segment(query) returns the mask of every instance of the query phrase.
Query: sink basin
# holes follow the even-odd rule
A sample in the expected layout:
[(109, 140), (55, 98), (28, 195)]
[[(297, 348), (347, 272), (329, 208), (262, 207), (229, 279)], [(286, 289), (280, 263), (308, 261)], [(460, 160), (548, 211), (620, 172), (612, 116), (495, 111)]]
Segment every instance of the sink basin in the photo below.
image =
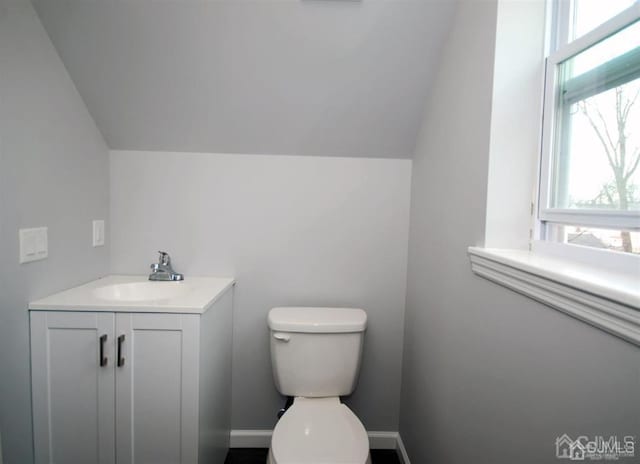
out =
[(129, 302), (152, 301), (172, 299), (186, 294), (189, 290), (188, 286), (181, 282), (133, 282), (131, 283), (114, 284), (95, 288), (93, 291), (95, 297), (102, 300)]
[(234, 279), (224, 278), (189, 276), (188, 281), (168, 282), (149, 281), (147, 275), (110, 275), (29, 303), (29, 310), (92, 311), (118, 312), (163, 313), (202, 314), (210, 308), (220, 296), (234, 285)]

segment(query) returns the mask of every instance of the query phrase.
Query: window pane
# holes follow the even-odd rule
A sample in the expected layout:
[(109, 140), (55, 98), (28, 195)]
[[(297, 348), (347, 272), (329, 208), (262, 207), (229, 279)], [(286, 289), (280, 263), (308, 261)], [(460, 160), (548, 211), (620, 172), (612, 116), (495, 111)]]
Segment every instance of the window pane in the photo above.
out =
[(552, 207), (580, 209), (640, 210), (640, 23), (637, 23), (561, 64), (559, 71), (559, 101), (554, 152)]
[(601, 42), (596, 44), (569, 60), (567, 70), (571, 74), (566, 76), (567, 78), (581, 75), (595, 68), (613, 58), (624, 54), (631, 51), (640, 45), (640, 22), (636, 22)]
[(634, 210), (640, 210), (640, 171), (637, 164), (640, 142), (637, 128), (640, 127), (640, 103), (637, 96), (640, 91), (640, 80), (636, 79), (632, 82), (578, 102), (570, 106), (566, 121), (571, 131), (564, 143), (566, 148), (559, 160), (558, 170), (556, 207), (563, 208)]
[(640, 254), (640, 232), (634, 231), (613, 230), (556, 224), (549, 224), (547, 234), (550, 240), (562, 243), (585, 246), (616, 251)]
[(572, 40), (585, 34), (610, 19), (635, 3), (635, 0), (574, 0), (573, 25), (570, 36)]

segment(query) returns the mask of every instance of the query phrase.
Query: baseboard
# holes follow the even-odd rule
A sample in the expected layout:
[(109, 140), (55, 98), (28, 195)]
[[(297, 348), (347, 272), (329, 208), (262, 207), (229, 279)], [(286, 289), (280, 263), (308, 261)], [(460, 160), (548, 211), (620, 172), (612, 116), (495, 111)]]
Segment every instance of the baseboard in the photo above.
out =
[(368, 434), (370, 446), (371, 449), (396, 449), (397, 441), (399, 435), (398, 432), (378, 431), (369, 431)]
[(396, 449), (399, 457), (402, 462), (402, 464), (410, 464), (410, 460), (400, 434), (398, 432), (397, 438)]
[[(268, 448), (271, 442), (272, 430), (266, 429), (254, 430), (239, 429), (230, 431), (230, 448)], [(395, 449), (400, 457), (403, 464), (410, 464), (407, 453), (401, 438), (398, 432), (386, 431), (369, 431), (368, 435), (371, 449)]]
[(272, 430), (266, 429), (255, 430), (245, 429), (241, 429), (237, 430), (231, 430), (230, 435), (230, 448), (269, 448), (272, 434)]

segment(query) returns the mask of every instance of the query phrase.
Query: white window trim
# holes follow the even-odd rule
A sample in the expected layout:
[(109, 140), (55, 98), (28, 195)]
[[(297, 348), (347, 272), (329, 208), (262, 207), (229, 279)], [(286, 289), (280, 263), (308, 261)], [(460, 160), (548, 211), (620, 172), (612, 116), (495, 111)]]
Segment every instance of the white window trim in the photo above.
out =
[(640, 347), (640, 293), (637, 279), (630, 274), (606, 270), (567, 259), (549, 256), (535, 251), (490, 249), (469, 246), (468, 252), (473, 272), (478, 275), (536, 300)]
[(640, 228), (640, 218), (636, 211), (628, 211), (616, 210), (612, 211), (584, 209), (576, 210), (577, 209), (543, 208), (539, 214), (539, 218), (543, 221), (554, 223), (573, 225), (579, 225), (589, 227), (597, 227), (615, 229), (629, 229), (636, 230)]
[[(535, 124), (535, 116), (542, 122), (544, 77), (540, 77), (539, 86), (532, 85), (536, 78), (531, 69), (523, 66), (523, 60), (536, 60), (547, 42), (561, 40), (569, 31), (556, 31), (552, 37), (540, 38), (528, 43), (528, 49), (514, 49), (513, 42), (521, 40), (524, 29), (530, 35), (535, 35), (542, 25), (542, 14), (535, 14), (523, 4), (499, 0), (498, 28), (503, 20), (507, 27), (499, 30), (496, 46), (496, 61), (494, 79), (498, 76), (503, 87), (515, 78), (528, 82), (526, 91), (537, 94), (535, 98), (525, 98), (527, 113), (518, 113), (512, 106), (495, 104), (504, 97), (495, 90), (502, 88), (494, 82), (489, 179), (487, 199), (487, 220), (484, 243), (487, 248), (471, 246), (468, 250), (472, 271), (477, 275), (536, 300), (640, 347), (640, 256), (601, 250), (574, 245), (534, 240), (541, 235), (537, 216), (539, 201), (537, 168), (543, 147), (533, 147), (534, 140), (542, 144), (541, 127)], [(523, 181), (525, 176), (535, 182), (534, 200), (526, 196), (526, 189), (512, 193), (514, 172), (498, 169), (517, 150), (531, 160), (531, 170), (524, 165), (516, 174)], [(573, 223), (577, 220), (573, 211), (555, 211), (566, 216), (558, 219)], [(510, 134), (508, 150), (492, 141), (500, 141), (506, 131)], [(524, 239), (525, 232), (522, 227), (529, 217), (531, 224), (530, 239)], [(509, 29), (510, 22), (518, 18), (520, 30)], [(568, 9), (564, 7), (560, 14), (568, 14)], [(559, 2), (560, 6), (567, 6), (570, 2)], [(636, 15), (640, 10), (640, 5), (635, 5)], [(513, 140), (515, 126), (518, 139)], [(513, 230), (505, 230), (506, 225), (513, 226)], [(621, 17), (615, 17), (621, 21), (628, 21)], [(503, 8), (506, 14), (501, 18)]]

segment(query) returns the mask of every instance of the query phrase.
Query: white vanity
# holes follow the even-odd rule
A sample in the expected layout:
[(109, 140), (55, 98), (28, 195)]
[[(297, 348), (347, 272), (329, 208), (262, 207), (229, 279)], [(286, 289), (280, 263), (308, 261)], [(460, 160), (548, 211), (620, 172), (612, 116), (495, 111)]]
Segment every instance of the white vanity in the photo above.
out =
[(110, 276), (30, 303), (33, 424), (36, 463), (131, 464), (155, 463), (188, 464), (223, 464), (229, 443), (231, 387), (231, 352), (233, 279), (189, 277), (181, 282), (149, 282), (146, 276)]

